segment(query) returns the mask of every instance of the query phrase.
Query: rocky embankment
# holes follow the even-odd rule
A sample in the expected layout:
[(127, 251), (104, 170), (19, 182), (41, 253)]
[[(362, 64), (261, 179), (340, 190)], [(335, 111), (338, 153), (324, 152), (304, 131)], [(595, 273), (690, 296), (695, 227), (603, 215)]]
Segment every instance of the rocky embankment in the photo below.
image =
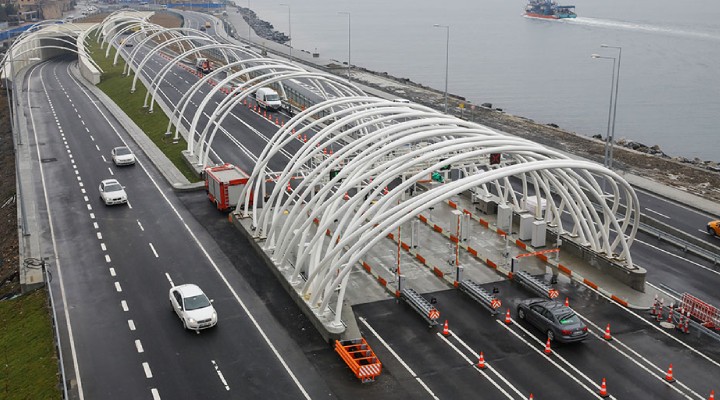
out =
[(258, 18), (255, 12), (250, 9), (242, 7), (237, 7), (237, 12), (241, 14), (243, 18), (252, 28), (259, 37), (279, 43), (284, 44), (290, 40), (290, 37), (281, 32), (276, 31), (271, 23)]

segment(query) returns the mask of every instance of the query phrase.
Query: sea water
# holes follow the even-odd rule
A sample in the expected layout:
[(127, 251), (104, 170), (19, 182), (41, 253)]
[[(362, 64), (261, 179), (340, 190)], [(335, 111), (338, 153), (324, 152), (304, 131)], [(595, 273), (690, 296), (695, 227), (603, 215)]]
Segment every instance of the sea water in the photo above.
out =
[(591, 54), (618, 58), (618, 50), (599, 47), (603, 44), (622, 47), (615, 129), (615, 138), (637, 141), (649, 146), (658, 145), (667, 155), (720, 161), (720, 10), (716, 0), (692, 0), (681, 2), (666, 0), (574, 0), (578, 19), (556, 21), (523, 17), (525, 2), (521, 0), (448, 0), (443, 2), (422, 0), (251, 0), (249, 6), (278, 30), (288, 33), (290, 15), (293, 48), (319, 52), (324, 57), (347, 62), (348, 48), (348, 16), (338, 12), (351, 12), (351, 55), (353, 64), (405, 78), (442, 90), (445, 85), (446, 29), (432, 26), (436, 24), (449, 26), (449, 92), (466, 98), (474, 104), (488, 102), (512, 114), (528, 117), (540, 123), (555, 123), (564, 129), (588, 136), (607, 133), (613, 61), (608, 59), (592, 59)]

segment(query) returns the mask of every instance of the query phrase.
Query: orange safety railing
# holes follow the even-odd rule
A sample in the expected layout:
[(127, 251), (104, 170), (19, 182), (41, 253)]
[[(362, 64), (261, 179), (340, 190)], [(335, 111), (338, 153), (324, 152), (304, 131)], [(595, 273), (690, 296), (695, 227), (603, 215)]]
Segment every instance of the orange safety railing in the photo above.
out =
[(713, 306), (687, 293), (683, 293), (681, 301), (681, 306), (685, 311), (689, 312), (691, 316), (698, 320), (707, 328), (720, 330), (720, 310)]
[(382, 370), (382, 364), (367, 343), (363, 337), (359, 339), (345, 340), (341, 341), (335, 340), (335, 350), (350, 368), (358, 379), (360, 379), (362, 383), (373, 382), (377, 376), (379, 376)]

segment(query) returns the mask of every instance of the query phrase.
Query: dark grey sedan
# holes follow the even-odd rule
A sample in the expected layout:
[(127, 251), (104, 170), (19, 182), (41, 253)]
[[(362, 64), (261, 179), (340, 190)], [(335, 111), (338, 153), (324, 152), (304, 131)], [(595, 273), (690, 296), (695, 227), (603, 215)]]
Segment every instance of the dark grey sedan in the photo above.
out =
[(565, 306), (560, 302), (539, 298), (534, 298), (521, 301), (517, 308), (518, 318), (526, 320), (537, 328), (546, 333), (548, 338), (552, 341), (565, 342), (574, 342), (581, 341), (588, 336), (588, 331), (587, 327), (574, 312), (571, 308)]

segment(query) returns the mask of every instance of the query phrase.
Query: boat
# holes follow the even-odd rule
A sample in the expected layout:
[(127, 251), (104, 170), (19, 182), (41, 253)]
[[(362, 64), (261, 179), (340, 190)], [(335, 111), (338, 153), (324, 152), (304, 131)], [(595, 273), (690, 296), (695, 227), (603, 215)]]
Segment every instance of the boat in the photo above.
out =
[(557, 19), (576, 18), (575, 6), (571, 5), (559, 5), (555, 2), (551, 0), (529, 0), (525, 10), (525, 16), (537, 18), (552, 19)]

